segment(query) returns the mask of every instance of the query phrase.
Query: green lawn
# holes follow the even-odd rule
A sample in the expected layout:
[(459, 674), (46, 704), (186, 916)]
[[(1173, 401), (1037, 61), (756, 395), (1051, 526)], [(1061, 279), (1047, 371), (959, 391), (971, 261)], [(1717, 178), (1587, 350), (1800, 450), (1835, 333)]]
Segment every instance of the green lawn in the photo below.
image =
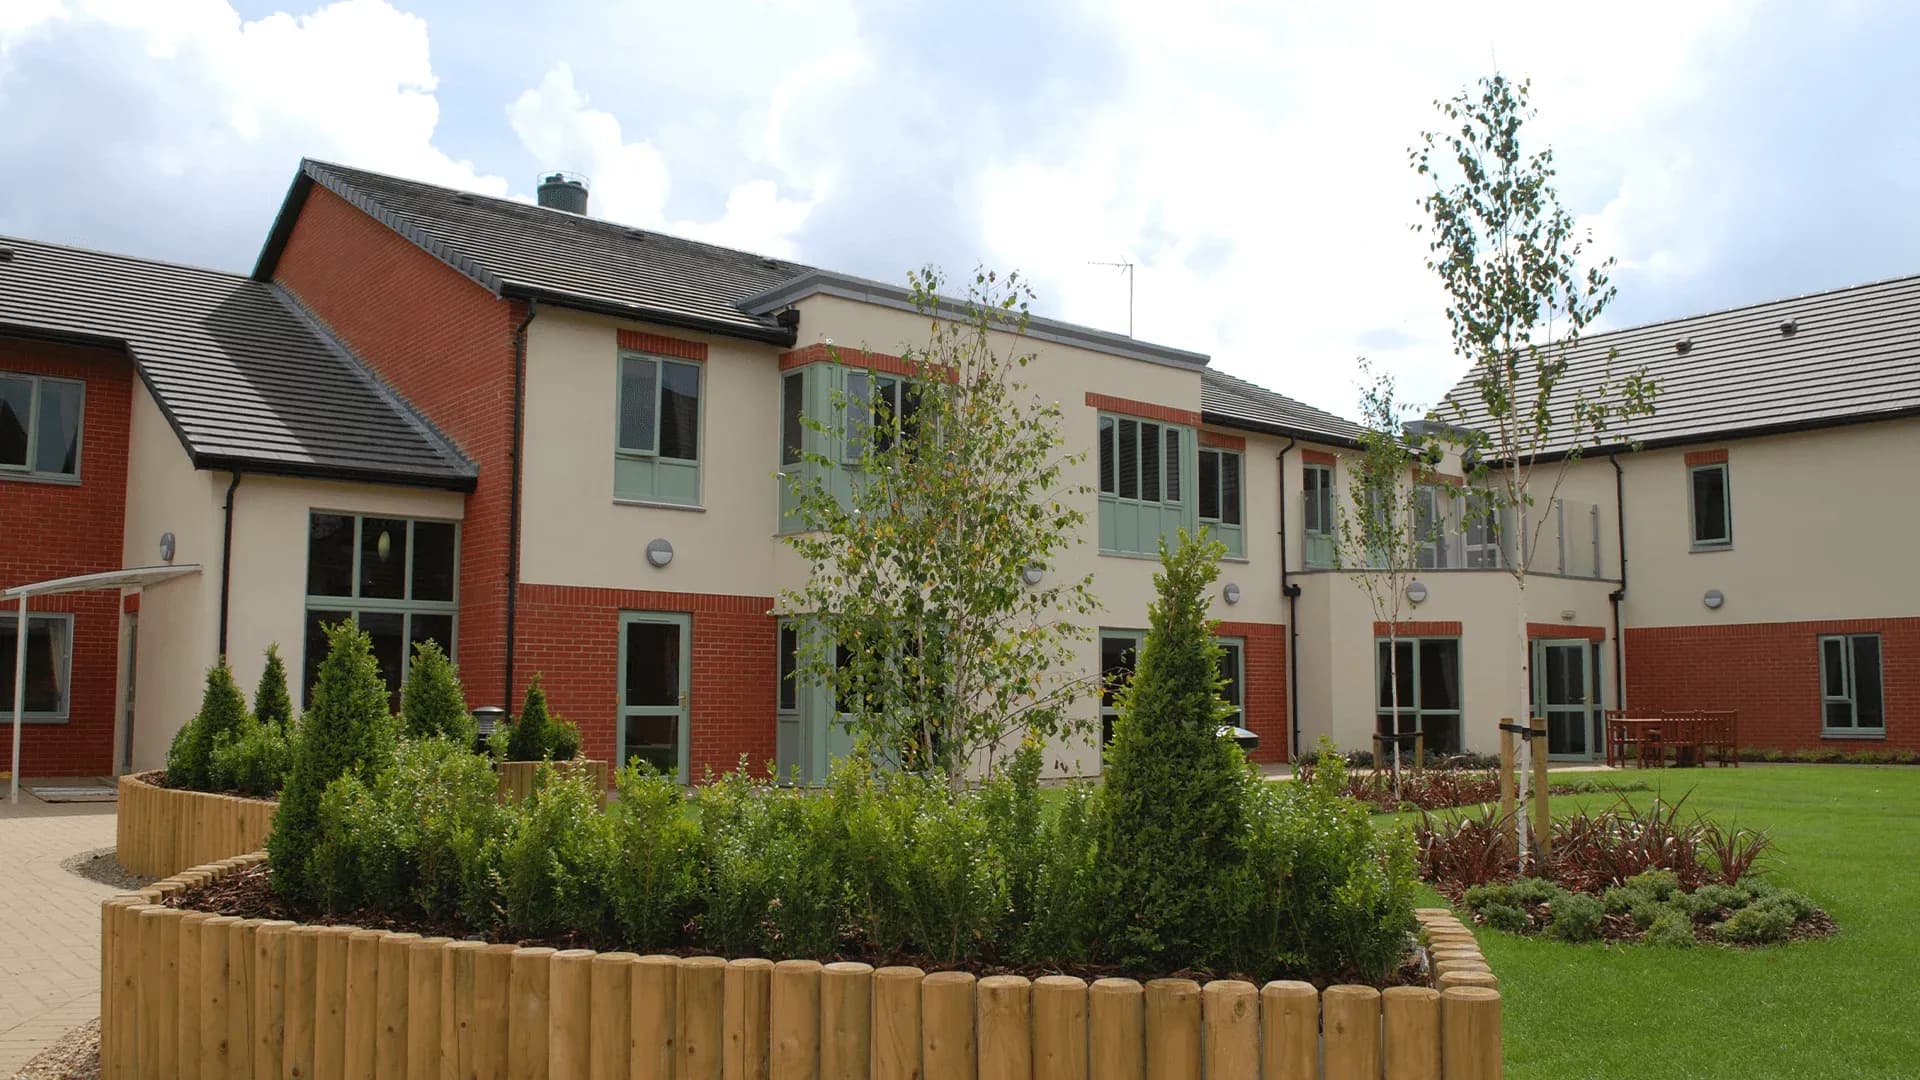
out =
[[(1811, 895), (1839, 925), (1838, 935), (1823, 941), (1757, 949), (1572, 946), (1481, 930), (1481, 947), (1503, 987), (1507, 1075), (1515, 1080), (1608, 1077), (1852, 1078), (1920, 1076), (1920, 768), (1812, 765), (1630, 772), (1623, 779), (1649, 781), (1656, 790), (1629, 795), (1638, 805), (1658, 793), (1669, 799), (1691, 792), (1686, 806), (1722, 821), (1771, 830), (1776, 843), (1771, 879)], [(1597, 794), (1555, 800), (1556, 813), (1579, 806), (1601, 807), (1618, 796)]]

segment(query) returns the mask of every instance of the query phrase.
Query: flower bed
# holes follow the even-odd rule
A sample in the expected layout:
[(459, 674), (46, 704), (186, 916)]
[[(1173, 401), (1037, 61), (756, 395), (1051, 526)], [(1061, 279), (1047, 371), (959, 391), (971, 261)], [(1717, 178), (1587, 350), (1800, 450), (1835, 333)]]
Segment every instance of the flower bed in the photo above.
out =
[(273, 800), (162, 787), (160, 772), (120, 776), (116, 809), (116, 852), (119, 863), (130, 872), (143, 877), (164, 877), (193, 866), (259, 850), (265, 842), (278, 804)]
[(259, 865), (255, 855), (196, 868), (103, 905), (102, 1065), (105, 1075), (300, 1076), (673, 1076), (717, 1080), (722, 1076), (971, 1078), (993, 1076), (1314, 1077), (1412, 1075), (1474, 1080), (1500, 1075), (1500, 998), (1468, 932), (1443, 909), (1418, 913), (1438, 986), (1375, 988), (1229, 980), (1029, 978), (812, 961), (660, 956), (514, 945), (219, 915), (178, 905), (196, 888)]

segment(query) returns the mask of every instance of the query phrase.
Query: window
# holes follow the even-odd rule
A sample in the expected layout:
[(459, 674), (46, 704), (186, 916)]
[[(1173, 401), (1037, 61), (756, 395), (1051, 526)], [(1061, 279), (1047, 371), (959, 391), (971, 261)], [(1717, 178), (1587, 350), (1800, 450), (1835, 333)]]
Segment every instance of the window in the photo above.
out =
[(615, 493), (618, 498), (681, 505), (699, 505), (699, 480), (701, 364), (634, 353), (621, 353), (619, 358), (618, 413), (615, 476)]
[(782, 442), (781, 465), (788, 466), (799, 464), (803, 459), (805, 440), (805, 426), (803, 420), (805, 412), (805, 372), (794, 371), (782, 378)]
[(1218, 640), (1221, 647), (1220, 672), (1223, 682), (1221, 693), (1223, 700), (1232, 708), (1232, 712), (1223, 719), (1221, 723), (1245, 728), (1244, 713), (1244, 639), (1223, 637)]
[(799, 663), (799, 628), (797, 623), (790, 621), (782, 621), (779, 626), (779, 656), (777, 709), (782, 712), (795, 712), (799, 707), (798, 667)]
[(1203, 447), (1198, 453), (1198, 514), (1200, 521), (1208, 526), (1212, 535), (1226, 545), (1228, 554), (1234, 557), (1244, 557), (1244, 542), (1242, 526), (1242, 454), (1233, 451)]
[(1824, 636), (1820, 638), (1823, 733), (1828, 735), (1881, 737), (1886, 733), (1882, 675), (1881, 638), (1875, 634)]
[[(1399, 704), (1398, 733), (1424, 733), (1426, 750), (1442, 753), (1458, 753), (1461, 749), (1460, 719), (1461, 715), (1459, 640), (1453, 638), (1399, 638), (1395, 643), (1394, 664), (1389, 664), (1389, 640), (1377, 640), (1377, 731), (1383, 734), (1394, 733), (1394, 685), (1397, 675)], [(1404, 745), (1402, 749), (1411, 753), (1412, 745)]]
[(1101, 665), (1100, 710), (1103, 748), (1112, 742), (1117, 714), (1117, 691), (1129, 682), (1136, 666), (1138, 651), (1145, 638), (1144, 631), (1103, 629), (1100, 633)]
[(1731, 543), (1731, 516), (1728, 465), (1723, 462), (1692, 467), (1689, 472), (1692, 537), (1692, 546), (1697, 549), (1728, 547)]
[(884, 453), (892, 449), (896, 441), (912, 436), (919, 399), (911, 380), (896, 376), (871, 373), (865, 370), (849, 369), (845, 375), (847, 405), (844, 420), (843, 454), (849, 463), (860, 461), (870, 446), (874, 453)]
[(1416, 566), (1423, 569), (1444, 568), (1453, 565), (1449, 560), (1448, 525), (1451, 507), (1451, 496), (1438, 485), (1421, 484), (1414, 491), (1414, 512), (1418, 546), (1416, 553)]
[(311, 689), (328, 649), (324, 626), (350, 619), (373, 639), (373, 651), (397, 709), (399, 691), (415, 644), (432, 639), (450, 654), (455, 653), (457, 530), (455, 523), (316, 511), (310, 513), (304, 698), (310, 704)]
[(78, 479), (84, 394), (84, 384), (76, 381), (0, 372), (0, 475), (18, 475), (36, 478), (70, 480)]
[(1500, 516), (1497, 508), (1488, 500), (1471, 498), (1463, 514), (1463, 551), (1464, 567), (1471, 569), (1495, 569), (1502, 565)]
[(1305, 565), (1311, 567), (1332, 567), (1335, 562), (1334, 537), (1335, 525), (1333, 471), (1328, 465), (1305, 465), (1303, 472), (1305, 553)]
[[(1189, 487), (1185, 474), (1194, 439), (1191, 429), (1131, 417), (1100, 416), (1097, 453), (1100, 490), (1100, 549), (1109, 553), (1156, 554), (1161, 538), (1172, 540), (1181, 528), (1192, 528), (1194, 509), (1184, 498)], [(1216, 478), (1215, 497), (1220, 492)]]
[[(26, 668), (23, 721), (62, 722), (68, 718), (70, 666), (73, 622), (71, 614), (39, 614), (30, 612), (27, 617)], [(0, 714), (10, 720), (14, 706), (19, 625), (17, 613), (0, 615)]]

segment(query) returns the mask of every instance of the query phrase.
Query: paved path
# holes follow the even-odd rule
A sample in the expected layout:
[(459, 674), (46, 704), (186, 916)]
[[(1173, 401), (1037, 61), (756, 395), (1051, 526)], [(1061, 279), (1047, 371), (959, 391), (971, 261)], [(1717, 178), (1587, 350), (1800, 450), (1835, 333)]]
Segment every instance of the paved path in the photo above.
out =
[(0, 1078), (11, 1077), (25, 1062), (69, 1030), (94, 1018), (99, 1012), (99, 901), (117, 891), (60, 868), (63, 860), (82, 851), (111, 846), (115, 838), (114, 803), (46, 804), (22, 789), (20, 804), (10, 806), (0, 792)]

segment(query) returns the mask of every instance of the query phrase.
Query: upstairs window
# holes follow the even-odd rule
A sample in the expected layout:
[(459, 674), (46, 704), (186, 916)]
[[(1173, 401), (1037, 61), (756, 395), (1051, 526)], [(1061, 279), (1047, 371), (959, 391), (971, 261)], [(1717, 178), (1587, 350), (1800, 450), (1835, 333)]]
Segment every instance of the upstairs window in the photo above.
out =
[(897, 376), (874, 373), (850, 368), (845, 374), (846, 412), (844, 418), (844, 454), (848, 462), (858, 462), (870, 446), (875, 453), (884, 453), (892, 449), (898, 440), (911, 440), (919, 399), (911, 380)]
[(1711, 549), (1731, 546), (1731, 510), (1728, 465), (1722, 462), (1695, 466), (1689, 469), (1689, 487), (1692, 533), (1692, 546), (1696, 549)]
[(84, 395), (84, 384), (78, 381), (0, 372), (0, 476), (13, 475), (56, 480), (78, 480)]
[(615, 478), (616, 498), (679, 505), (698, 505), (700, 496), (699, 462), (702, 365), (626, 351), (619, 356), (618, 413)]
[(1312, 567), (1331, 567), (1335, 564), (1334, 545), (1335, 520), (1333, 470), (1325, 465), (1311, 464), (1305, 466), (1303, 472), (1303, 516), (1305, 539), (1305, 565)]
[(1235, 451), (1213, 448), (1201, 448), (1198, 453), (1198, 517), (1214, 537), (1223, 543), (1231, 557), (1244, 557), (1242, 489), (1243, 456)]
[(1876, 634), (1825, 636), (1820, 638), (1823, 734), (1844, 736), (1885, 736), (1885, 717), (1882, 672), (1881, 637)]
[(1173, 542), (1181, 528), (1194, 527), (1194, 507), (1188, 501), (1187, 467), (1194, 442), (1192, 429), (1129, 417), (1101, 415), (1097, 428), (1101, 550), (1111, 553), (1156, 555), (1161, 538)]
[(1414, 491), (1414, 516), (1417, 542), (1416, 563), (1418, 568), (1428, 569), (1449, 567), (1455, 564), (1450, 560), (1449, 541), (1451, 510), (1451, 496), (1437, 484), (1421, 484)]
[(781, 405), (782, 441), (781, 465), (786, 466), (802, 463), (805, 441), (805, 372), (795, 371), (783, 376)]

